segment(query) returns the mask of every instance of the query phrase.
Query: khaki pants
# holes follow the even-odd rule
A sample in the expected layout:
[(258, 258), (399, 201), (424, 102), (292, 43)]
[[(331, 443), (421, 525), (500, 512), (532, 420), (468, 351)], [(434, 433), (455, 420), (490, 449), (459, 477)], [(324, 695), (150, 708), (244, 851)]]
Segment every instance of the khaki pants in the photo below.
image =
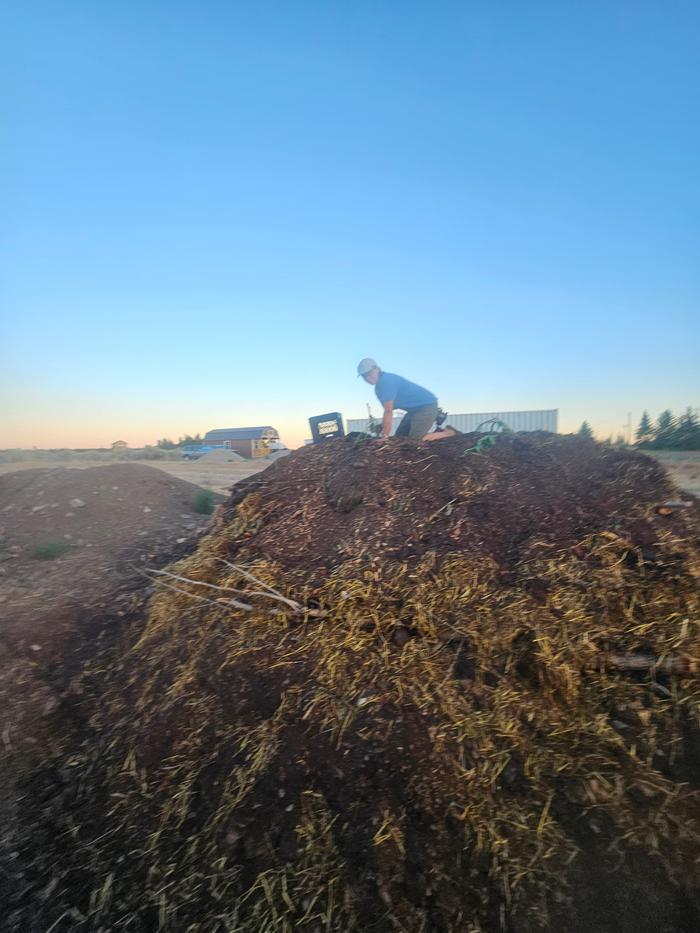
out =
[(413, 439), (421, 439), (430, 429), (434, 423), (437, 415), (437, 403), (435, 403), (408, 410), (402, 419), (396, 431), (395, 436), (409, 437)]

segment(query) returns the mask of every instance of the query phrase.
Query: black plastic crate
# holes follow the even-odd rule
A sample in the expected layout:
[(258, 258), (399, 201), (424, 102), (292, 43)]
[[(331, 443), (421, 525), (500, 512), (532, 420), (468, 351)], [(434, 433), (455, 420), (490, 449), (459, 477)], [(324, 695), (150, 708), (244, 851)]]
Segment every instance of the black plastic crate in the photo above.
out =
[(343, 424), (342, 415), (337, 411), (308, 418), (314, 444), (326, 440), (345, 436)]

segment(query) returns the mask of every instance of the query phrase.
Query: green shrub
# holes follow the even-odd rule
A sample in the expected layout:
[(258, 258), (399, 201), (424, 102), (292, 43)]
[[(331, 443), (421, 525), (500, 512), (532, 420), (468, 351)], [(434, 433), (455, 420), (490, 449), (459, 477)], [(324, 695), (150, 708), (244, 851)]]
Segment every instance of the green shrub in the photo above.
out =
[(42, 542), (36, 545), (33, 549), (32, 553), (34, 558), (44, 560), (54, 559), (60, 557), (70, 549), (71, 545), (64, 541), (57, 541), (55, 540)]
[(207, 490), (202, 490), (195, 495), (193, 503), (193, 507), (194, 511), (200, 514), (211, 514), (214, 510), (214, 496), (212, 492)]

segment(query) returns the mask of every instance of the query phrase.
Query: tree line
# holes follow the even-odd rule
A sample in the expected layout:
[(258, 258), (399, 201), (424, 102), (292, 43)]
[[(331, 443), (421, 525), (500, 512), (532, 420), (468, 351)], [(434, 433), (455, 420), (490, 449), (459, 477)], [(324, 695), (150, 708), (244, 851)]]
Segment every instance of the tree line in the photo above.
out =
[(689, 406), (684, 412), (676, 418), (670, 409), (664, 410), (658, 417), (655, 423), (652, 422), (647, 411), (644, 412), (635, 433), (636, 443), (638, 447), (649, 449), (690, 450), (700, 450), (700, 419), (696, 411)]
[[(667, 450), (700, 450), (700, 418), (696, 410), (689, 406), (681, 415), (675, 416), (670, 409), (664, 410), (653, 423), (647, 410), (644, 411), (635, 433), (635, 446), (642, 449)], [(585, 420), (577, 432), (580, 436), (593, 437), (593, 431)], [(619, 445), (626, 443), (620, 435), (614, 444)]]
[(188, 434), (179, 438), (177, 442), (176, 442), (168, 438), (158, 439), (155, 447), (166, 450), (171, 450), (178, 449), (186, 445), (203, 445), (203, 439), (198, 432), (194, 437)]

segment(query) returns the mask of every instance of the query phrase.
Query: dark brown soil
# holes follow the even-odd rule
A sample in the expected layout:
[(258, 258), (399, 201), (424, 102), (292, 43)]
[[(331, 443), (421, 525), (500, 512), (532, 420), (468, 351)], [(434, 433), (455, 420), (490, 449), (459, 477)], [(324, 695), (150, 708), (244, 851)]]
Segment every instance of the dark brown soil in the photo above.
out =
[(652, 459), (632, 452), (603, 447), (588, 439), (533, 434), (504, 437), (487, 453), (465, 453), (478, 439), (470, 434), (437, 443), (419, 444), (408, 441), (327, 444), (324, 449), (303, 448), (267, 472), (240, 483), (221, 518), (225, 523), (244, 494), (258, 489), (264, 498), (255, 535), (236, 544), (248, 556), (262, 556), (296, 572), (321, 574), (348, 559), (416, 560), (430, 550), (441, 556), (454, 552), (493, 557), (505, 574), (536, 550), (572, 546), (584, 535), (605, 529), (626, 537), (635, 546), (652, 548), (659, 521), (650, 506), (671, 496), (673, 490), (662, 467)]
[[(470, 452), (479, 438), (467, 435), (439, 443), (335, 441), (296, 452), (236, 487), (208, 537), (172, 570), (183, 579), (124, 615), (124, 642), (86, 651), (50, 719), (62, 739), (22, 780), (24, 802), (0, 871), (8, 905), (4, 928), (12, 933), (99, 931), (211, 933), (394, 931), (413, 933), (658, 933), (693, 933), (700, 928), (697, 840), (700, 836), (700, 727), (697, 658), (700, 653), (700, 526), (696, 508), (660, 517), (653, 506), (676, 493), (655, 461), (585, 440), (544, 435), (503, 436), (485, 453)], [(683, 675), (612, 673), (606, 657), (639, 652), (687, 659)], [(234, 592), (253, 609), (239, 610), (221, 601)], [(302, 608), (273, 600), (267, 585)]]
[[(20, 650), (31, 640), (45, 654), (56, 648), (58, 658), (63, 654), (61, 635), (73, 631), (75, 614), (97, 609), (108, 599), (113, 605), (117, 590), (125, 586), (128, 592), (136, 582), (134, 569), (148, 561), (162, 563), (191, 548), (194, 540), (209, 524), (210, 516), (197, 513), (193, 507), (199, 487), (171, 477), (158, 469), (138, 464), (118, 464), (85, 469), (66, 468), (26, 470), (0, 476), (0, 607), (4, 616), (0, 636), (4, 643)], [(60, 551), (56, 557), (41, 558), (42, 545)]]
[(60, 747), (66, 732), (52, 719), (75, 675), (81, 670), (83, 662), (117, 637), (125, 620), (143, 604), (152, 582), (138, 573), (145, 564), (161, 566), (192, 550), (198, 537), (211, 522), (211, 516), (197, 513), (192, 506), (201, 488), (171, 477), (156, 468), (137, 464), (119, 464), (86, 469), (39, 469), (0, 475), (0, 819), (3, 834), (14, 819), (17, 803), (14, 787), (16, 777), (41, 760), (52, 746)]

